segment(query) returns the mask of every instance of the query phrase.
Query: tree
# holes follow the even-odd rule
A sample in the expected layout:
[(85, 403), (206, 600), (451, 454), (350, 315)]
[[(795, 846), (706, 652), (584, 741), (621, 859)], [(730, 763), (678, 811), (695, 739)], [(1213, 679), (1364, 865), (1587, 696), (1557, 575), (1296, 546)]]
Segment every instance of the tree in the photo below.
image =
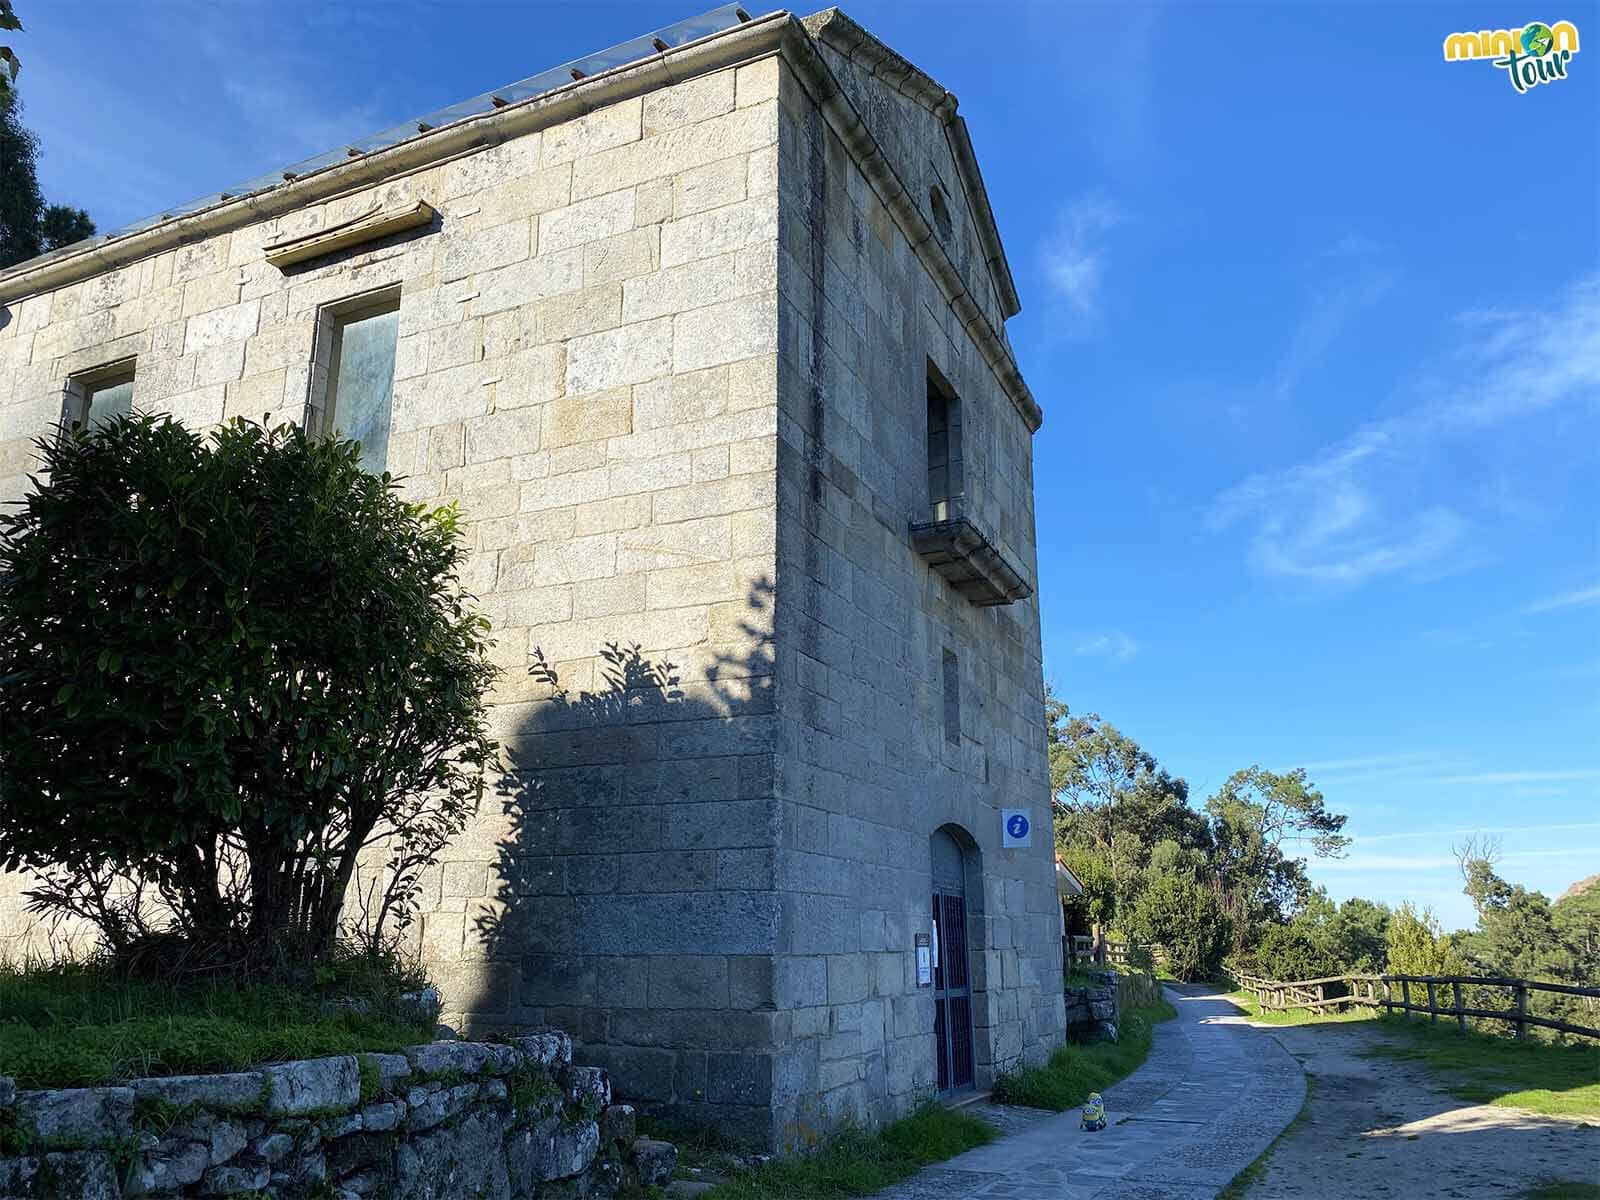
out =
[(1387, 931), (1391, 915), (1387, 906), (1361, 898), (1352, 898), (1337, 906), (1322, 888), (1314, 889), (1290, 921), (1266, 923), (1253, 952), (1256, 972), (1277, 980), (1300, 980), (1323, 977), (1347, 971), (1366, 972), (1381, 970), (1385, 960)]
[(1047, 730), (1057, 847), (1070, 866), (1092, 857), (1104, 870), (1091, 873), (1109, 876), (1110, 887), (1103, 906), (1107, 923), (1132, 906), (1154, 846), (1166, 840), (1190, 849), (1207, 844), (1204, 819), (1187, 805), (1187, 785), (1161, 768), (1153, 756), (1096, 714), (1073, 717), (1065, 704), (1046, 693)]
[[(9, 46), (0, 45), (0, 269), (94, 235), (95, 226), (86, 211), (62, 205), (46, 205), (37, 180), (38, 138), (21, 124), (22, 106), (14, 85), (20, 64)], [(0, 30), (19, 31), (22, 27), (10, 0), (0, 0)]]
[(15, 101), (0, 107), (0, 269), (35, 256), (43, 251), (39, 227), (44, 201), (37, 181), (36, 168), (37, 138), (20, 123), (21, 103)]
[(1508, 884), (1496, 874), (1495, 867), (1501, 855), (1501, 844), (1499, 838), (1473, 834), (1453, 848), (1464, 883), (1464, 893), (1470, 897), (1481, 922), (1486, 913), (1504, 907), (1510, 898), (1511, 890)]
[(1552, 906), (1552, 916), (1564, 939), (1573, 947), (1581, 962), (1586, 963), (1585, 974), (1589, 979), (1600, 979), (1600, 876), (1592, 876), (1568, 889)]
[(1083, 886), (1084, 892), (1074, 903), (1079, 907), (1090, 926), (1104, 929), (1110, 926), (1117, 914), (1116, 881), (1106, 858), (1092, 849), (1080, 846), (1066, 846), (1060, 853), (1061, 860)]
[(1309, 784), (1304, 768), (1280, 774), (1254, 766), (1231, 775), (1206, 805), (1214, 844), (1213, 883), (1232, 922), (1236, 952), (1247, 950), (1253, 933), (1270, 919), (1288, 914), (1304, 903), (1312, 891), (1304, 859), (1291, 857), (1282, 849), (1284, 842), (1309, 843), (1317, 856), (1336, 857), (1343, 853), (1350, 839), (1341, 833), (1347, 817), (1327, 811), (1322, 794)]
[(1457, 975), (1465, 973), (1466, 965), (1443, 932), (1431, 909), (1425, 908), (1419, 911), (1409, 902), (1404, 902), (1391, 918), (1386, 937), (1387, 973), (1406, 975)]
[(1387, 934), (1392, 912), (1387, 905), (1358, 897), (1353, 897), (1343, 902), (1331, 922), (1331, 936), (1340, 969), (1357, 972), (1381, 972), (1386, 961)]
[[(20, 63), (10, 45), (0, 44), (0, 113), (8, 108), (14, 96), (15, 81), (20, 69)], [(22, 26), (14, 11), (12, 0), (0, 0), (0, 31), (22, 31)]]
[(1129, 920), (1129, 931), (1139, 940), (1161, 946), (1166, 954), (1168, 969), (1180, 980), (1206, 979), (1216, 973), (1231, 942), (1230, 922), (1215, 893), (1201, 882), (1182, 874), (1155, 874), (1141, 892)]
[(38, 911), (87, 917), (124, 956), (176, 943), (193, 959), (268, 971), (323, 955), (336, 939), (346, 890), (360, 857), (386, 849), (392, 869), (378, 919), (406, 920), (417, 870), (474, 812), (495, 747), (487, 732), (484, 694), (493, 679), (485, 622), (472, 612), (457, 580), (463, 557), (456, 511), (405, 503), (390, 478), (361, 470), (357, 443), (236, 420), (202, 437), (169, 420), (139, 415), (41, 443), (44, 470), (19, 509), (0, 517), (0, 840), (0, 867), (41, 877), (29, 898)]
[(95, 224), (85, 210), (52, 203), (44, 208), (40, 221), (41, 240), (46, 251), (58, 249), (93, 236), (96, 232)]

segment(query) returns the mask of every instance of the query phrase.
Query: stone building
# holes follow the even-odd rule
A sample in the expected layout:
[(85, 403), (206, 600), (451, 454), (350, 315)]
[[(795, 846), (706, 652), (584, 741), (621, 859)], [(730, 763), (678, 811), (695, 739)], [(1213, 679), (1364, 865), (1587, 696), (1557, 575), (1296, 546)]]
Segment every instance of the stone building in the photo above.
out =
[[(1030, 436), (1042, 421), (1005, 336), (1019, 303), (956, 98), (837, 11), (750, 18), (732, 6), (0, 274), (0, 500), (22, 495), (37, 439), (60, 420), (93, 420), (131, 405), (203, 426), (241, 415), (351, 431), (414, 498), (458, 501), (469, 520), (470, 584), (493, 623), (504, 676), (493, 709), (514, 770), (427, 885), (419, 941), (455, 1020), (476, 1029), (551, 1022), (573, 1031), (585, 1060), (608, 1067), (621, 1094), (779, 1146), (800, 1145), (839, 1120), (896, 1115), (925, 1095), (983, 1087), (1005, 1064), (1042, 1059), (1063, 1034), (1061, 952), (1043, 729)], [(28, 935), (14, 880), (0, 881), (0, 930), (15, 950)], [(1030, 845), (1008, 845), (1003, 820), (1038, 823)]]

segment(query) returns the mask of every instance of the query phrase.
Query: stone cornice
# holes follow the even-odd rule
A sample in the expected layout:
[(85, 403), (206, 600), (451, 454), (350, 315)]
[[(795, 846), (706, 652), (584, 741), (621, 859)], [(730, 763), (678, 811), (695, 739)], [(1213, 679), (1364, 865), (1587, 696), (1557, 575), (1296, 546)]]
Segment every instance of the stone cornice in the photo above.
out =
[(315, 171), (267, 191), (227, 201), (110, 240), (32, 260), (0, 272), (0, 304), (50, 291), (177, 247), (269, 219), (500, 143), (510, 138), (575, 119), (591, 111), (690, 78), (771, 54), (792, 34), (793, 20), (786, 11), (776, 11), (732, 28), (497, 109), (433, 129), (376, 152)]
[(1031, 432), (1039, 430), (1044, 415), (1021, 374), (1008, 343), (992, 325), (910, 193), (800, 23), (795, 20), (792, 27), (803, 36), (786, 38), (782, 44), (784, 56), (828, 123), (849, 152), (944, 295)]
[[(54, 290), (172, 249), (354, 192), (385, 180), (433, 166), (677, 82), (781, 52), (899, 226), (1031, 431), (1039, 429), (1044, 416), (1021, 374), (1005, 337), (993, 327), (896, 172), (828, 68), (804, 24), (782, 9), (647, 58), (428, 132), (368, 155), (312, 172), (265, 192), (228, 201), (120, 237), (21, 264), (0, 273), (0, 305)], [(984, 195), (963, 124), (954, 114), (954, 97), (907, 63), (897, 89), (940, 108), (958, 153), (970, 199)], [(830, 38), (859, 34), (855, 54), (865, 53), (866, 43), (882, 46), (835, 10), (814, 23)], [(882, 47), (885, 79), (896, 76), (890, 53)], [(999, 246), (991, 218), (978, 222)], [(989, 213), (985, 196), (979, 214)]]
[(959, 117), (957, 97), (836, 8), (803, 19), (802, 23), (811, 35), (821, 40), (892, 89), (914, 100), (941, 120), (970, 207), (976, 218), (978, 236), (1006, 319), (1019, 313), (1021, 305), (964, 118)]

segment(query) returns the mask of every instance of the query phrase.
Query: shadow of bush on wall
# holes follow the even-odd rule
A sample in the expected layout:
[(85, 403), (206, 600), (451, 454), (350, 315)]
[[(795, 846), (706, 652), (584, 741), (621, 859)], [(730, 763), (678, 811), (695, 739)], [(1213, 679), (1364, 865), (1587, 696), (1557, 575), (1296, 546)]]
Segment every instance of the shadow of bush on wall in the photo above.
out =
[[(749, 967), (774, 948), (778, 922), (771, 867), (777, 819), (773, 797), (774, 713), (773, 582), (764, 575), (751, 582), (742, 600), (712, 607), (705, 637), (688, 649), (652, 657), (637, 644), (606, 641), (590, 662), (563, 656), (560, 673), (541, 647), (531, 651), (528, 673), (536, 698), (512, 708), (518, 718), (503, 741), (503, 766), (485, 826), (495, 839), (486, 897), (468, 905), (467, 956), (479, 960), (464, 978), (469, 994), (449, 1003), (469, 1029), (558, 1025), (593, 1049), (591, 1059), (611, 1068), (620, 1094), (646, 1102), (704, 1098), (706, 1051), (768, 1049), (771, 997), (758, 987), (693, 994), (688, 985), (663, 983), (663, 961), (686, 955), (749, 955)], [(749, 836), (698, 833), (722, 816), (749, 821)], [(687, 915), (719, 890), (715, 919), (705, 923)], [(561, 673), (585, 679), (593, 667), (590, 686), (568, 687)]]

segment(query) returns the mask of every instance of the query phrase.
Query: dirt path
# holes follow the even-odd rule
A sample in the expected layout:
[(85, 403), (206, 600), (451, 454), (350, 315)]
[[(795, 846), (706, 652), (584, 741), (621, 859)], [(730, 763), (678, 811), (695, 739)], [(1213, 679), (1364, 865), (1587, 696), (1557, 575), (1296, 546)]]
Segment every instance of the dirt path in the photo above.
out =
[(1470, 1104), (1448, 1094), (1434, 1075), (1416, 1063), (1362, 1054), (1387, 1039), (1381, 1031), (1360, 1023), (1281, 1028), (1252, 1027), (1282, 1044), (1302, 1065), (1312, 1083), (1309, 1114), (1278, 1143), (1263, 1174), (1247, 1192), (1248, 1200), (1326, 1200), (1330, 1197), (1469, 1198), (1519, 1198), (1540, 1182), (1556, 1179), (1600, 1184), (1600, 1122), (1541, 1116), (1507, 1108)]

